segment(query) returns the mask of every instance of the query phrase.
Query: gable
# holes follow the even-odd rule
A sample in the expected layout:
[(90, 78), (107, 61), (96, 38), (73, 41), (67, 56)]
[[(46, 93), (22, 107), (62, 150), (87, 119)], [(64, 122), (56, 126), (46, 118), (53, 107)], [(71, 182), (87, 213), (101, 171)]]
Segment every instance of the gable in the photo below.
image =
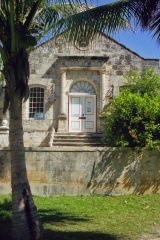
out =
[(43, 73), (47, 71), (47, 68), (52, 69), (49, 67), (53, 66), (57, 59), (61, 60), (62, 66), (66, 66), (64, 59), (70, 60), (70, 66), (74, 66), (77, 64), (85, 67), (97, 65), (98, 67), (98, 62), (103, 64), (105, 58), (108, 59), (107, 64), (111, 69), (115, 75), (122, 75), (132, 67), (141, 72), (145, 67), (158, 67), (158, 59), (145, 59), (140, 56), (136, 53), (109, 37), (104, 34), (95, 35), (92, 41), (90, 41), (88, 45), (84, 45), (83, 41), (80, 47), (79, 44), (74, 44), (66, 41), (62, 34), (57, 36), (37, 47), (35, 49), (30, 55), (30, 61), (31, 73), (35, 74), (39, 73), (42, 74), (42, 67), (43, 69)]

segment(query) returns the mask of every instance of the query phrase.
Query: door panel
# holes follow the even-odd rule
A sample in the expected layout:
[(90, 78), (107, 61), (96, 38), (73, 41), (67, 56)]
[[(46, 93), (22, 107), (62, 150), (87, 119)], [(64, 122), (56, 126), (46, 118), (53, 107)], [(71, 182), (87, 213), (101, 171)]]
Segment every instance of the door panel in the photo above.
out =
[(89, 129), (87, 130), (92, 129), (94, 128), (94, 122), (92, 121), (85, 121), (84, 123), (84, 127), (86, 130)]
[(69, 119), (69, 131), (72, 132), (95, 132), (96, 130), (96, 96), (86, 96), (82, 95), (84, 96), (77, 96), (79, 97), (71, 96), (70, 97), (70, 105), (69, 110), (70, 108)]
[(80, 97), (72, 97), (71, 100), (71, 115), (75, 116), (79, 116), (81, 111), (81, 106), (80, 99), (81, 101)]
[(71, 131), (76, 132), (80, 132), (81, 130), (81, 119), (80, 121), (79, 116), (81, 116), (82, 105), (81, 104), (81, 98), (79, 97), (71, 97), (70, 106), (70, 127)]
[(93, 115), (94, 113), (94, 98), (92, 97), (85, 97), (85, 115)]
[(84, 110), (86, 119), (84, 119), (83, 126), (83, 131), (86, 132), (94, 132), (96, 130), (95, 125), (95, 99), (92, 95), (92, 97), (84, 97)]

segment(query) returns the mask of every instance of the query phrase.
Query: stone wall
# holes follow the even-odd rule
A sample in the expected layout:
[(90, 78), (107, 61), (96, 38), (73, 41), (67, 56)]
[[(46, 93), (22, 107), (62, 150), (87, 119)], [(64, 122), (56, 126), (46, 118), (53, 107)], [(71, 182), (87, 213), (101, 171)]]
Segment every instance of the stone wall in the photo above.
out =
[[(94, 194), (110, 195), (135, 194), (160, 193), (160, 151), (145, 151), (138, 154), (129, 149), (120, 150), (112, 148), (87, 148), (85, 147), (80, 149), (75, 147), (73, 148), (52, 148), (25, 148), (27, 170), (28, 168), (28, 175), (33, 195), (52, 195), (57, 196), (65, 194), (66, 195), (76, 195), (81, 194), (86, 195), (96, 193)], [(11, 192), (10, 181), (10, 172), (9, 149), (4, 149), (0, 151), (0, 194), (6, 194)]]

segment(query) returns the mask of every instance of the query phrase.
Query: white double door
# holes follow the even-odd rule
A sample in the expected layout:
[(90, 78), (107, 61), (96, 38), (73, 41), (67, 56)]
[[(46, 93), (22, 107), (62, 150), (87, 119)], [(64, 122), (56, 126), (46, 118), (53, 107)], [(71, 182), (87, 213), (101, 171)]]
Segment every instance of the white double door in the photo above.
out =
[(69, 132), (95, 132), (96, 130), (96, 96), (94, 95), (80, 95), (76, 94), (78, 95), (70, 95), (69, 114)]

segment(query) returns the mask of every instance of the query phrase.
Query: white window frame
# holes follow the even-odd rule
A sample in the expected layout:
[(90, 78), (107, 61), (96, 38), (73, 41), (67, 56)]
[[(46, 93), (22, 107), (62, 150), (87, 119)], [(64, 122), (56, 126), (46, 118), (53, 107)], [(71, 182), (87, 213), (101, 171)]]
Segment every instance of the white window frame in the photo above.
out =
[[(43, 120), (45, 117), (45, 87), (41, 85), (33, 85), (28, 88), (30, 88), (30, 92), (27, 105), (27, 119), (39, 120)], [(30, 107), (30, 102), (31, 98), (30, 93), (31, 95), (31, 89), (35, 89), (33, 88), (37, 89), (35, 88), (43, 89), (43, 102), (42, 100), (41, 104), (43, 104), (43, 107), (42, 105), (40, 106), (40, 102), (37, 107), (36, 106), (32, 108), (39, 108), (37, 110), (37, 118), (35, 115), (32, 117), (29, 115), (31, 114)], [(38, 103), (37, 100), (39, 98), (41, 98), (41, 96), (38, 96), (37, 92), (35, 97), (32, 98), (35, 98), (35, 102), (36, 104)], [(40, 110), (40, 108), (43, 108), (43, 113)], [(34, 102), (32, 102), (32, 105), (34, 105)], [(32, 113), (34, 114), (34, 110)], [(43, 116), (41, 115), (43, 114)]]

